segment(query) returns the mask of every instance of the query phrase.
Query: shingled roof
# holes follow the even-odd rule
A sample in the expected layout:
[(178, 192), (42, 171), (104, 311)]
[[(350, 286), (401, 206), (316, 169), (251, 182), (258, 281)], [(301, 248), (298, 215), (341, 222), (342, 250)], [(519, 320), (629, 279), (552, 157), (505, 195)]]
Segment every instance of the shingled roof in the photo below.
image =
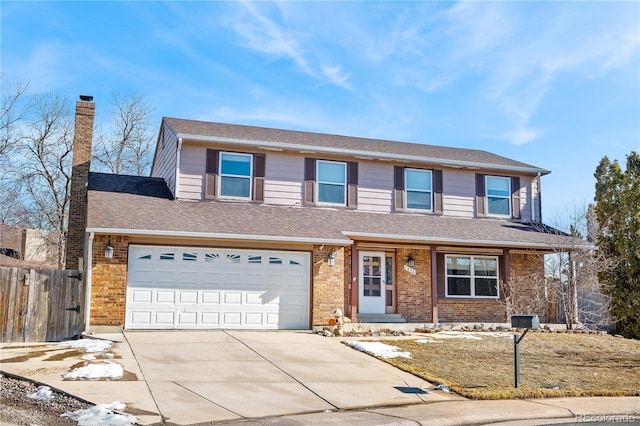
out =
[(217, 141), (231, 140), (235, 142), (240, 141), (251, 141), (257, 143), (270, 143), (282, 147), (290, 146), (298, 149), (307, 147), (311, 150), (321, 148), (336, 150), (346, 153), (361, 152), (368, 154), (375, 158), (382, 154), (397, 156), (413, 157), (418, 159), (447, 161), (470, 165), (476, 164), (480, 167), (494, 166), (498, 168), (510, 168), (525, 172), (547, 174), (548, 171), (535, 166), (514, 160), (482, 150), (470, 149), (433, 145), (327, 134), (240, 125), (210, 122), (164, 117), (163, 121), (168, 124), (177, 136), (184, 139)]
[(551, 228), (541, 225), (489, 219), (472, 219), (416, 214), (380, 214), (338, 209), (286, 207), (232, 203), (172, 200), (169, 190), (161, 179), (91, 173), (88, 196), (88, 231), (112, 233), (254, 240), (341, 244), (348, 245), (352, 239), (384, 239), (396, 242), (406, 241), (423, 243), (460, 244), (495, 247), (546, 248), (558, 243), (569, 244), (568, 237)]

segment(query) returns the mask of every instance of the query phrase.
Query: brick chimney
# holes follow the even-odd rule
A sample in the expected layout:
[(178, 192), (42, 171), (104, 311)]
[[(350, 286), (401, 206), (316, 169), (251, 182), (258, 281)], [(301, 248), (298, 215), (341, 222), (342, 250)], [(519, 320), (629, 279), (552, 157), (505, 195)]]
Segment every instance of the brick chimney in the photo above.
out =
[(81, 95), (80, 100), (76, 102), (75, 124), (73, 146), (73, 155), (68, 227), (66, 243), (66, 260), (65, 265), (66, 269), (77, 270), (80, 265), (79, 261), (84, 255), (85, 236), (87, 220), (87, 189), (90, 166), (95, 109), (95, 105), (92, 101), (94, 97)]

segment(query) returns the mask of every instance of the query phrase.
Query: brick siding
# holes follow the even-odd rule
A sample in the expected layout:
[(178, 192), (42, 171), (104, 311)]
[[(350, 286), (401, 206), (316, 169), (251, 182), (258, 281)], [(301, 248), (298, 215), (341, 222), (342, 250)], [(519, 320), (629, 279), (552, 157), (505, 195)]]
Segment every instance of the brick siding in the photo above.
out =
[[(349, 260), (345, 256), (345, 251), (343, 247), (326, 246), (314, 246), (313, 251), (312, 280), (312, 321), (313, 325), (324, 325), (328, 324), (329, 319), (333, 318), (334, 309), (343, 308), (345, 303), (345, 269)], [(332, 249), (335, 257), (335, 262), (333, 267), (328, 266), (327, 257)]]
[[(396, 283), (395, 287), (396, 307), (396, 312), (409, 322), (431, 322), (432, 318), (431, 275), (431, 265), (430, 250), (426, 249), (407, 249), (403, 248), (397, 250), (395, 259), (396, 271)], [(413, 268), (417, 273), (414, 275), (404, 269), (409, 255), (411, 255), (415, 261)]]
[[(90, 325), (124, 325), (125, 321), (127, 278), (128, 247), (129, 239), (125, 236), (95, 235), (93, 243), (91, 278), (91, 300)], [(104, 258), (105, 248), (109, 241), (114, 249), (113, 259)]]

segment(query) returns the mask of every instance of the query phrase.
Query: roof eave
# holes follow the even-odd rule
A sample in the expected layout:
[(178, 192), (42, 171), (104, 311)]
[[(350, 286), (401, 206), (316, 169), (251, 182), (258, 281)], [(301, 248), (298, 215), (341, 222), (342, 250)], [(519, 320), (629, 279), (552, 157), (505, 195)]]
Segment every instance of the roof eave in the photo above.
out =
[(512, 166), (495, 164), (445, 159), (399, 154), (360, 150), (346, 149), (314, 145), (299, 144), (280, 142), (265, 141), (197, 135), (178, 133), (177, 136), (186, 140), (201, 142), (213, 142), (221, 144), (235, 145), (255, 147), (266, 149), (285, 150), (293, 150), (312, 153), (316, 153), (346, 155), (357, 157), (391, 161), (410, 162), (436, 164), (458, 168), (463, 167), (473, 169), (485, 169), (498, 170), (508, 172), (515, 172), (545, 175), (551, 173), (549, 170), (533, 167)]
[(347, 238), (343, 239), (304, 237), (297, 237), (266, 235), (237, 234), (223, 233), (214, 233), (192, 232), (164, 230), (131, 229), (117, 228), (104, 228), (94, 227), (85, 229), (87, 233), (118, 235), (155, 236), (184, 238), (226, 240), (251, 241), (264, 241), (294, 243), (302, 243), (321, 244), (347, 246), (351, 245), (353, 241)]
[(388, 241), (414, 243), (418, 242), (431, 245), (438, 244), (448, 244), (455, 245), (493, 247), (525, 249), (548, 250), (556, 250), (563, 249), (566, 251), (576, 251), (593, 249), (593, 245), (587, 244), (577, 244), (568, 248), (566, 244), (557, 243), (510, 241), (459, 239), (453, 238), (403, 235), (342, 231), (343, 234), (354, 239), (365, 239), (373, 241)]

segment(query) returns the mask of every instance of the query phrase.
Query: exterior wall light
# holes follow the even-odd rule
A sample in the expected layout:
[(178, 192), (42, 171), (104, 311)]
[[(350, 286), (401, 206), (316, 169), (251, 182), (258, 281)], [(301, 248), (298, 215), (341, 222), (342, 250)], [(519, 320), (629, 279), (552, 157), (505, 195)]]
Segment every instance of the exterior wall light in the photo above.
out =
[(334, 251), (330, 251), (327, 257), (328, 262), (328, 266), (333, 267), (335, 264), (335, 256), (333, 252)]
[(415, 260), (411, 254), (410, 254), (407, 259), (408, 266), (413, 267), (415, 266)]
[(105, 253), (104, 255), (106, 259), (112, 259), (114, 250), (113, 246), (111, 245), (111, 241), (109, 240), (107, 245), (105, 249)]

